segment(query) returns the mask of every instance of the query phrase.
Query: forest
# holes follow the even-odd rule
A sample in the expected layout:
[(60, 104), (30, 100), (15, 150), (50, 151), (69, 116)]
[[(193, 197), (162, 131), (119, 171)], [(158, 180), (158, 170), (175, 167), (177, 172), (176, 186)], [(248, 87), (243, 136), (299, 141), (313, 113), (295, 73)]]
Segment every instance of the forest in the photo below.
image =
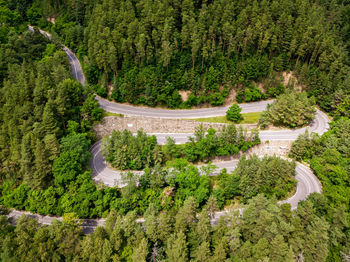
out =
[[(285, 71), (291, 71), (297, 76), (300, 83), (305, 86), (308, 96), (314, 96), (317, 103), (325, 110), (334, 112), (349, 102), (350, 81), (349, 76), (349, 60), (347, 54), (349, 50), (349, 9), (347, 1), (315, 1), (311, 0), (255, 1), (221, 0), (211, 1), (189, 0), (164, 1), (160, 0), (122, 1), (110, 0), (88, 1), (81, 0), (67, 1), (51, 1), (39, 4), (45, 17), (56, 17), (54, 25), (40, 19), (36, 24), (49, 28), (72, 49), (77, 53), (84, 65), (84, 71), (90, 84), (99, 96), (111, 98), (118, 102), (126, 102), (151, 106), (161, 105), (173, 108), (194, 106), (200, 104), (221, 105), (229, 95), (231, 90), (235, 89), (237, 102), (248, 102), (276, 96), (285, 90), (278, 76)], [(184, 102), (178, 92), (182, 90), (190, 91), (189, 97)], [(262, 88), (256, 87), (262, 82)]]
[[(270, 196), (273, 192), (253, 190), (249, 184), (255, 185), (256, 178), (252, 174), (269, 174), (258, 167), (265, 161), (277, 164), (270, 169), (280, 174), (287, 166), (279, 166), (278, 159), (242, 158), (237, 171), (244, 176), (238, 177), (236, 173), (230, 175), (223, 172), (218, 176), (220, 188), (215, 189), (216, 197), (229, 192), (229, 200), (240, 191), (243, 181), (247, 181), (247, 187), (243, 193), (244, 197), (253, 192), (261, 192), (248, 201), (242, 216), (233, 212), (225, 220), (221, 219), (216, 225), (211, 226), (210, 219), (222, 203), (211, 196), (203, 207), (199, 207), (198, 196), (185, 189), (191, 195), (176, 209), (163, 209), (160, 213), (155, 202), (151, 204), (144, 210), (144, 228), (136, 221), (137, 212), (133, 209), (124, 216), (115, 211), (109, 213), (105, 226), (97, 228), (93, 234), (83, 236), (81, 230), (70, 217), (65, 217), (63, 222), (58, 221), (49, 226), (40, 226), (36, 220), (23, 216), (15, 227), (8, 224), (6, 217), (0, 217), (1, 236), (0, 240), (1, 258), (5, 261), (15, 260), (28, 261), (28, 254), (42, 261), (50, 257), (60, 260), (103, 261), (224, 261), (228, 259), (234, 261), (254, 261), (268, 259), (275, 261), (293, 261), (297, 259), (305, 261), (342, 261), (349, 247), (349, 147), (349, 132), (350, 119), (341, 118), (332, 124), (331, 129), (320, 137), (306, 133), (300, 136), (293, 145), (290, 156), (299, 160), (311, 161), (311, 166), (322, 181), (324, 194), (313, 193), (306, 201), (302, 201), (294, 212), (288, 204), (279, 205), (274, 198), (268, 200), (262, 193)], [(191, 173), (192, 179), (187, 175), (176, 177), (179, 184), (189, 183), (201, 195), (205, 192), (208, 176), (198, 176), (198, 170), (181, 159), (174, 162), (182, 170), (186, 169)], [(141, 181), (141, 185), (150, 185), (154, 188), (159, 188), (162, 172), (158, 172), (155, 177), (146, 172)], [(163, 198), (163, 203), (176, 205), (176, 201), (167, 201)], [(200, 184), (192, 184), (196, 176)], [(129, 183), (129, 193), (130, 186), (135, 189), (135, 183)], [(250, 169), (253, 162), (256, 169)], [(288, 167), (293, 171), (293, 163)], [(273, 177), (270, 183), (277, 182)], [(129, 182), (134, 178), (129, 175)]]
[[(0, 261), (328, 261), (347, 261), (350, 256), (350, 68), (350, 4), (346, 1), (278, 0), (250, 1), (222, 0), (203, 1), (199, 0), (96, 0), (0, 0)], [(234, 155), (260, 142), (258, 134), (247, 138), (244, 131), (233, 126), (221, 131), (199, 129), (188, 144), (179, 146), (170, 139), (160, 150), (153, 138), (140, 133), (140, 140), (150, 146), (146, 161), (126, 161), (122, 164), (111, 157), (121, 169), (144, 169), (144, 174), (139, 177), (129, 171), (122, 175), (127, 185), (123, 188), (107, 187), (93, 182), (88, 162), (91, 158), (90, 148), (97, 138), (91, 127), (102, 119), (103, 113), (95, 99), (95, 94), (119, 102), (176, 108), (189, 108), (200, 105), (221, 106), (232, 92), (239, 103), (278, 97), (271, 108), (264, 113), (261, 122), (293, 127), (306, 125), (314, 116), (313, 105), (318, 106), (334, 117), (329, 130), (321, 136), (306, 132), (293, 143), (289, 156), (310, 166), (322, 184), (322, 194), (313, 193), (294, 210), (287, 204), (280, 205), (276, 201), (290, 196), (295, 188), (295, 163), (275, 157), (242, 157), (233, 173), (223, 170), (216, 176), (209, 176), (216, 168), (210, 164), (198, 168), (190, 163), (211, 161), (212, 157)], [(22, 216), (16, 226), (10, 225), (6, 215), (9, 207), (34, 213), (63, 216), (63, 220), (46, 226), (27, 216)], [(66, 54), (61, 50), (61, 41), (78, 54), (89, 84), (84, 86), (72, 79)], [(106, 217), (106, 224), (85, 236), (76, 219)], [(282, 85), (282, 72), (292, 72), (305, 92), (291, 93), (292, 86)], [(229, 212), (227, 217), (211, 225), (214, 212), (239, 205), (243, 211)], [(28, 32), (28, 23), (53, 33), (53, 42), (36, 31)], [(116, 134), (129, 139), (128, 146), (136, 145), (141, 141), (133, 140), (128, 132)], [(293, 117), (296, 113), (285, 114), (291, 106), (302, 116), (301, 121)], [(137, 146), (129, 149), (128, 154), (139, 155)], [(182, 100), (181, 91), (190, 91), (187, 100)], [(145, 220), (142, 225), (138, 222), (141, 215)]]
[(0, 246), (2, 250), (1, 258), (5, 261), (46, 261), (51, 259), (55, 261), (167, 261), (175, 262), (182, 261), (259, 261), (270, 260), (278, 262), (293, 261), (297, 259), (305, 261), (325, 261), (328, 251), (328, 245), (334, 241), (334, 223), (323, 218), (317, 205), (317, 198), (312, 198), (300, 204), (297, 210), (292, 212), (288, 205), (278, 205), (274, 199), (268, 200), (261, 194), (249, 201), (244, 211), (243, 216), (239, 216), (237, 211), (227, 218), (228, 224), (222, 219), (212, 227), (210, 223), (210, 217), (216, 207), (208, 204), (197, 216), (196, 211), (197, 204), (194, 198), (188, 198), (182, 207), (175, 213), (166, 211), (159, 213), (150, 205), (145, 214), (145, 227), (137, 223), (135, 213), (131, 212), (122, 217), (114, 212), (109, 213), (105, 227), (98, 227), (94, 233), (83, 237), (78, 227), (68, 219), (63, 222), (58, 221), (47, 227), (40, 226), (37, 221), (27, 217), (22, 217), (15, 228), (8, 225), (5, 217), (0, 216)]

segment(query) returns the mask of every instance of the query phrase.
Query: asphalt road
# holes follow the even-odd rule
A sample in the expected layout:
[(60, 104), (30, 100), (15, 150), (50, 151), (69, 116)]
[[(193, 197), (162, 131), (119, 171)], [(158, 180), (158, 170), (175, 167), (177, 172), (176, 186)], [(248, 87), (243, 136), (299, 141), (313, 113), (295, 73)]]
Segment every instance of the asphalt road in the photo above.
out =
[[(159, 118), (178, 119), (188, 119), (203, 118), (208, 117), (221, 116), (225, 115), (227, 110), (228, 110), (229, 106), (215, 107), (211, 108), (191, 109), (185, 110), (175, 109), (173, 110), (169, 109), (153, 108), (136, 106), (121, 104), (109, 101), (100, 97), (96, 97), (97, 100), (100, 106), (108, 112), (124, 114), (125, 115), (138, 116)], [(261, 112), (266, 108), (267, 104), (272, 103), (273, 100), (268, 100), (266, 101), (262, 101), (250, 103), (240, 104), (240, 106), (242, 109), (242, 113), (257, 112)]]
[[(297, 163), (296, 171), (296, 175), (295, 177), (298, 183), (297, 184), (296, 193), (290, 198), (280, 202), (281, 203), (287, 203), (291, 204), (291, 209), (296, 209), (299, 201), (304, 200), (312, 193), (315, 192), (321, 193), (322, 189), (321, 185), (319, 181), (314, 175), (310, 168), (300, 163)], [(97, 142), (91, 149), (91, 152), (93, 156), (92, 160), (90, 161), (90, 165), (93, 171), (93, 180), (98, 183), (102, 183), (107, 186), (115, 186), (122, 187), (126, 185), (122, 181), (122, 172), (116, 171), (108, 167), (104, 159), (101, 154), (100, 150), (101, 142)], [(237, 167), (238, 160), (232, 160), (228, 161), (213, 163), (217, 168), (212, 175), (218, 175), (221, 169), (226, 168), (227, 172), (232, 172)], [(133, 172), (140, 175), (144, 172), (139, 171), (137, 172)]]
[[(29, 212), (25, 211), (11, 210), (8, 216), (9, 219), (11, 224), (15, 225), (16, 224), (18, 219), (23, 215), (25, 215), (31, 218), (33, 218), (37, 219), (40, 224), (45, 225), (49, 225), (55, 220), (63, 221), (63, 217), (53, 216), (45, 216), (38, 214), (33, 214)], [(79, 222), (82, 227), (85, 234), (92, 233), (95, 229), (96, 227), (101, 226), (105, 223), (105, 219), (81, 219)]]
[[(167, 118), (198, 118), (225, 115), (228, 107), (222, 107), (208, 108), (189, 110), (173, 110), (153, 108), (138, 107), (114, 103), (101, 98), (97, 98), (100, 106), (109, 112), (148, 117)], [(315, 177), (310, 169), (300, 163), (297, 163), (296, 172), (297, 186), (295, 194), (290, 198), (279, 202), (291, 204), (292, 209), (296, 209), (299, 202), (307, 198), (308, 195), (314, 192), (322, 193), (322, 189), (319, 180)], [(90, 165), (93, 170), (93, 179), (97, 182), (102, 182), (107, 186), (115, 186), (113, 185), (123, 186), (121, 179), (121, 173), (109, 169), (100, 153), (100, 141), (90, 148), (94, 158), (90, 161)], [(306, 128), (292, 130), (266, 131), (259, 132), (261, 140), (295, 140), (299, 134), (304, 133)], [(74, 53), (70, 51), (67, 47), (63, 46), (63, 49), (66, 53), (70, 62), (72, 74), (74, 78), (84, 85), (85, 79), (80, 63)], [(307, 127), (309, 131), (321, 134), (329, 128), (329, 120), (325, 114), (317, 109), (316, 119)], [(14, 210), (10, 212), (9, 217), (13, 223), (23, 214), (38, 218), (39, 222), (43, 224), (50, 224), (54, 219), (63, 220), (59, 217), (45, 216)], [(156, 135), (159, 143), (165, 143), (167, 135), (174, 138), (178, 144), (188, 142), (188, 137), (192, 134), (166, 133), (157, 133)], [(254, 112), (258, 112), (264, 110), (270, 101), (262, 101), (248, 104), (240, 104), (243, 113)], [(81, 224), (85, 233), (91, 232), (96, 227), (104, 223), (104, 219), (83, 219)], [(237, 165), (237, 161), (220, 162), (215, 164), (219, 170), (225, 168), (229, 171), (233, 171)], [(216, 213), (212, 222), (215, 222), (220, 216), (224, 215), (228, 211), (221, 211)], [(41, 33), (51, 38), (50, 34), (40, 30)], [(29, 26), (29, 30), (33, 31), (33, 27)], [(242, 212), (242, 208), (238, 211)], [(142, 222), (141, 218), (138, 222)]]

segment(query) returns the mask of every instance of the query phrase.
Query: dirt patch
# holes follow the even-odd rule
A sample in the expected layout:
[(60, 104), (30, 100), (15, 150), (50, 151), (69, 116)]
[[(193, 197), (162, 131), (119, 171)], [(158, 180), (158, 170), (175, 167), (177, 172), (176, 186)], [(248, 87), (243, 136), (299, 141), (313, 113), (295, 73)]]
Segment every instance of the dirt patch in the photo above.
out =
[(55, 18), (53, 17), (48, 17), (47, 20), (48, 21), (53, 24), (55, 24)]
[(231, 88), (230, 92), (228, 96), (225, 100), (224, 106), (228, 106), (234, 104), (232, 103), (236, 103), (236, 98), (237, 90), (236, 92), (235, 88)]
[(212, 163), (215, 164), (215, 162), (229, 161), (230, 160), (239, 159), (242, 155), (246, 155), (249, 156), (255, 154), (259, 156), (267, 155), (272, 156), (280, 156), (287, 157), (293, 142), (294, 141), (265, 141), (267, 142), (262, 142), (262, 143), (251, 148), (245, 152), (240, 152), (238, 155), (232, 156), (216, 157), (212, 159)]
[(187, 101), (189, 96), (191, 93), (191, 91), (179, 90), (181, 91), (178, 91), (181, 97), (182, 101), (186, 102)]
[(299, 84), (297, 78), (294, 76), (293, 71), (288, 72), (288, 74), (286, 71), (282, 72), (283, 81), (282, 82), (284, 86), (291, 86), (296, 90), (300, 92), (303, 90), (302, 86)]
[(259, 84), (258, 82), (256, 86), (260, 89), (261, 92), (265, 93), (266, 91), (264, 87), (264, 85), (261, 81)]
[(108, 90), (108, 97), (111, 96), (114, 88), (113, 85), (109, 84), (107, 88)]

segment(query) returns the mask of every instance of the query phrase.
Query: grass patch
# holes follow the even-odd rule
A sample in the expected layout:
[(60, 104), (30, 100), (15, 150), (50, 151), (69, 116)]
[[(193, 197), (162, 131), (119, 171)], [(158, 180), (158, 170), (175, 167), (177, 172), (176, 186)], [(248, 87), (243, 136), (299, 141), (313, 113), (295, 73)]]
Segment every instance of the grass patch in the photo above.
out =
[(122, 114), (108, 112), (104, 110), (102, 114), (102, 118), (111, 116), (115, 116), (124, 117), (124, 115)]
[[(251, 113), (244, 113), (242, 114), (243, 118), (244, 119), (237, 124), (255, 124), (257, 123), (260, 116), (261, 112), (253, 112)], [(200, 118), (194, 119), (190, 119), (192, 120), (200, 122), (221, 123), (226, 123), (230, 124), (233, 123), (233, 122), (226, 119), (226, 116), (218, 116), (216, 117)]]

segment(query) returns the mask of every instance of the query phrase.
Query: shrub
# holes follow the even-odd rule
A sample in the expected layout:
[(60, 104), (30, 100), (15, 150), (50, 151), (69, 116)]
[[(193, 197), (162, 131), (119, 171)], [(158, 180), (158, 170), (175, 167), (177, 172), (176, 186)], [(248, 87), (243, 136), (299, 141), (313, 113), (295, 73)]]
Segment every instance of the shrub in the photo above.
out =
[(227, 119), (236, 123), (242, 120), (243, 118), (240, 112), (241, 112), (242, 109), (240, 108), (238, 104), (233, 104), (228, 110), (226, 113), (226, 117)]

